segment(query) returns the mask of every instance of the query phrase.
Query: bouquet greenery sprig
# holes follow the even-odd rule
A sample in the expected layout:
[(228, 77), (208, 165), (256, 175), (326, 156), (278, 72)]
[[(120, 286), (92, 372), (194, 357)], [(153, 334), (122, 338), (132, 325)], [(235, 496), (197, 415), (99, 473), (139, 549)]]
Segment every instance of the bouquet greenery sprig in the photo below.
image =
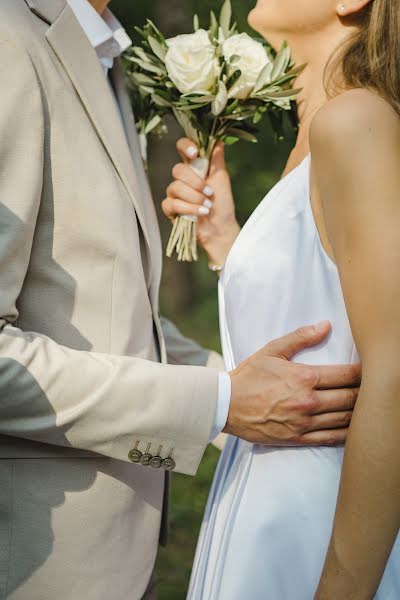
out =
[[(138, 124), (143, 151), (146, 147), (146, 136), (165, 127), (164, 117), (170, 113), (174, 116), (188, 137), (200, 148), (200, 158), (194, 160), (192, 166), (203, 177), (207, 176), (209, 161), (216, 143), (220, 140), (230, 145), (241, 139), (257, 143), (257, 126), (267, 114), (277, 135), (282, 136), (283, 113), (291, 109), (291, 102), (301, 90), (292, 88), (292, 83), (303, 67), (294, 67), (289, 47), (284, 43), (279, 53), (275, 53), (268, 45), (238, 31), (236, 23), (232, 23), (232, 13), (230, 0), (225, 0), (218, 20), (212, 11), (208, 30), (200, 28), (198, 16), (194, 16), (194, 33), (167, 39), (149, 19), (145, 27), (135, 29), (140, 37), (140, 44), (130, 49), (126, 55), (127, 74), (133, 96), (134, 110), (139, 119)], [(178, 260), (197, 260), (197, 246), (196, 217), (176, 217), (166, 253), (170, 258), (176, 250)]]

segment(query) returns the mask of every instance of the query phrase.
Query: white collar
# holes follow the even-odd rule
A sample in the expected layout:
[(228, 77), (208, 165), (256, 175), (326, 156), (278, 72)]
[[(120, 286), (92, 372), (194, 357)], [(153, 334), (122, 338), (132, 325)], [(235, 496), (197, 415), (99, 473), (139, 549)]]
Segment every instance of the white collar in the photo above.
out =
[(95, 50), (101, 62), (106, 74), (113, 65), (114, 59), (119, 56), (132, 45), (132, 41), (127, 34), (125, 30), (113, 14), (107, 8), (102, 17), (87, 0), (68, 0), (68, 3), (73, 11), (79, 23), (86, 34), (90, 43)]

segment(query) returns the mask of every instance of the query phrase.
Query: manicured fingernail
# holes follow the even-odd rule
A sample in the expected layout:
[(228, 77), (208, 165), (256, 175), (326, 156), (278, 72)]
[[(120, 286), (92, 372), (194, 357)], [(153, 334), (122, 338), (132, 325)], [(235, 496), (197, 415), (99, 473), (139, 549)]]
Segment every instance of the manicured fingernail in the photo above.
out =
[(214, 192), (213, 188), (207, 185), (207, 186), (204, 187), (203, 192), (204, 195), (209, 197), (213, 196)]
[(329, 327), (330, 325), (330, 321), (325, 320), (320, 322), (315, 325), (314, 326), (315, 331), (318, 333), (319, 333), (326, 330), (328, 325)]
[(188, 157), (192, 159), (192, 158), (196, 157), (198, 153), (198, 149), (194, 146), (191, 146), (187, 148), (186, 153)]
[(204, 206), (200, 206), (198, 209), (198, 213), (203, 216), (208, 215), (210, 213), (210, 209)]
[(209, 209), (211, 209), (213, 205), (213, 202), (207, 199), (203, 202), (203, 206)]

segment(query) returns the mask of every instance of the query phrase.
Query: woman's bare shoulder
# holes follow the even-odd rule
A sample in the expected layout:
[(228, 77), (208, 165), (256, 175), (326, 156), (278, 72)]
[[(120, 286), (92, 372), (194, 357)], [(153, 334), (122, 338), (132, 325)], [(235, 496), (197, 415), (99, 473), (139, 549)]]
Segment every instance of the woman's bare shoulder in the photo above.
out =
[(389, 145), (393, 143), (400, 146), (400, 117), (391, 105), (376, 93), (365, 89), (353, 89), (345, 92), (328, 101), (314, 116), (310, 129), (310, 140), (311, 150), (318, 151), (339, 152), (347, 156), (351, 155), (363, 148), (384, 142)]

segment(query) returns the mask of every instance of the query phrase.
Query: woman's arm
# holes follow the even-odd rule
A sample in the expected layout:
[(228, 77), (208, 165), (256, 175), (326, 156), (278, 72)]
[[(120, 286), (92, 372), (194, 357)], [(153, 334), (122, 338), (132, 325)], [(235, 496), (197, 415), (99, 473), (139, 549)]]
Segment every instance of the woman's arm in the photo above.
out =
[(372, 599), (378, 587), (400, 526), (400, 119), (386, 103), (375, 95), (364, 90), (352, 90), (328, 103), (314, 120), (310, 136), (315, 187), (324, 209), (328, 235), (338, 267), (352, 330), (363, 364), (363, 380), (347, 443), (339, 496), (331, 541), (316, 600)]

